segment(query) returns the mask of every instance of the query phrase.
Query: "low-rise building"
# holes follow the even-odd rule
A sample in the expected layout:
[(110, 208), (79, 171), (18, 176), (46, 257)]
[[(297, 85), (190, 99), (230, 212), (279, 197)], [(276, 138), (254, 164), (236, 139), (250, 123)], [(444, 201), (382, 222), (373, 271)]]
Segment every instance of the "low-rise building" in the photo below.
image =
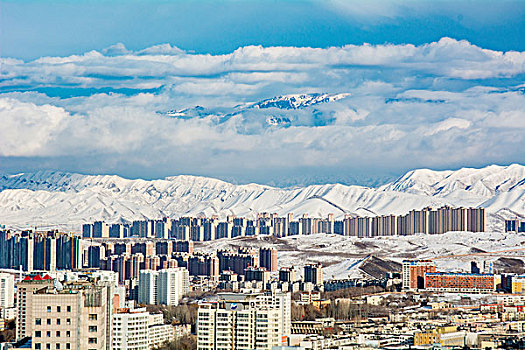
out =
[(492, 293), (495, 289), (494, 278), (493, 274), (461, 273), (439, 272), (427, 273), (425, 275), (425, 288), (427, 291), (448, 292), (473, 293)]

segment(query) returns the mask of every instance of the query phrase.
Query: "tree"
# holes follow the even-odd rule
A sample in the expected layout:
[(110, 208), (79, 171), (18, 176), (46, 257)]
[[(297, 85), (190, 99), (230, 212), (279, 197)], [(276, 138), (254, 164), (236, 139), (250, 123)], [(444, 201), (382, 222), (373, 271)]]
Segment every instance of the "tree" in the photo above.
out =
[(177, 338), (174, 340), (165, 344), (164, 344), (157, 349), (159, 350), (196, 350), (197, 348), (197, 344), (196, 337), (193, 335), (184, 335), (184, 336)]

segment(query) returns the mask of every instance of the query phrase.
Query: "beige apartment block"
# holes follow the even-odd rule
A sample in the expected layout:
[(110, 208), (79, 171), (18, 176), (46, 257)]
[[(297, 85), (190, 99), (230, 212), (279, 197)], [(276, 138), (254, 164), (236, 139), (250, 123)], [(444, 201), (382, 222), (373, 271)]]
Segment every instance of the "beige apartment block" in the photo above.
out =
[(41, 288), (34, 288), (35, 281), (23, 281), (18, 284), (18, 289), (26, 288), (25, 297), (25, 306), (19, 313), (22, 318), (23, 322), (19, 322), (21, 329), (17, 330), (17, 334), (32, 337), (32, 349), (61, 350), (99, 350), (106, 349), (108, 327), (107, 288), (86, 281), (69, 283), (62, 286), (59, 282), (49, 283)]

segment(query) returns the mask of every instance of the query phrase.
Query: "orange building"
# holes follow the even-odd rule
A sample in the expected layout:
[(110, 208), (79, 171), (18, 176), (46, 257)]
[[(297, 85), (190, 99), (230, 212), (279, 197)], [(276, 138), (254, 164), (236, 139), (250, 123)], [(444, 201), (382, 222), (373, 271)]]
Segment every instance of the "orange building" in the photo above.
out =
[(494, 291), (494, 274), (462, 273), (454, 273), (440, 272), (438, 273), (425, 273), (425, 289), (432, 291), (457, 292), (489, 293)]
[(435, 263), (430, 260), (403, 260), (403, 274), (402, 272), (403, 287), (405, 289), (420, 289), (424, 288), (424, 279), (426, 273), (432, 273), (436, 272), (436, 268)]

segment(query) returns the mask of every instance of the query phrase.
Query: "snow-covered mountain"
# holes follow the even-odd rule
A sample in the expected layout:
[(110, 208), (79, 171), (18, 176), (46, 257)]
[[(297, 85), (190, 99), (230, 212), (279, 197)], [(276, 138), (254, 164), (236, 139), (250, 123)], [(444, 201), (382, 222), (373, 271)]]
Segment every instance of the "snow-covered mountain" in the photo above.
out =
[(159, 218), (164, 216), (203, 215), (209, 216), (215, 214), (224, 217), (230, 214), (253, 217), (259, 212), (275, 212), (281, 215), (291, 212), (298, 216), (305, 213), (315, 216), (324, 216), (331, 212), (340, 218), (346, 213), (362, 215), (393, 214), (403, 214), (412, 209), (419, 209), (429, 206), (435, 207), (447, 204), (455, 206), (484, 206), (494, 220), (518, 214), (525, 214), (525, 166), (515, 164), (508, 166), (490, 166), (480, 169), (462, 169), (454, 171), (413, 170), (393, 182), (378, 188), (334, 184), (289, 188), (278, 188), (256, 184), (236, 185), (216, 179), (186, 175), (170, 177), (160, 180), (133, 180), (107, 175), (94, 176), (49, 171), (0, 176), (0, 224), (19, 228), (37, 225), (41, 227), (54, 226), (71, 229), (78, 229), (80, 224), (91, 221), (123, 222), (146, 218)]
[(275, 97), (261, 101), (250, 106), (252, 108), (268, 108), (291, 109), (296, 109), (308, 107), (321, 103), (334, 102), (350, 95), (347, 93), (336, 94), (318, 93), (314, 93), (312, 94), (298, 94), (284, 95)]
[[(326, 93), (307, 93), (299, 94), (282, 95), (256, 102), (242, 104), (234, 107), (208, 108), (200, 106), (170, 110), (159, 113), (171, 118), (189, 119), (196, 118), (207, 118), (212, 122), (216, 124), (222, 124), (231, 120), (235, 121), (237, 127), (242, 131), (242, 127), (250, 128), (252, 133), (255, 124), (263, 128), (287, 127), (294, 126), (317, 126), (328, 125), (334, 121), (333, 114), (333, 110), (326, 105), (323, 110), (320, 105), (325, 105), (336, 102), (351, 95), (347, 93), (330, 94)], [(245, 132), (250, 133), (250, 129)]]
[(493, 165), (480, 169), (465, 168), (455, 171), (434, 171), (427, 169), (421, 169), (410, 171), (394, 182), (381, 187), (384, 190), (396, 191), (433, 196), (449, 196), (459, 191), (464, 191), (486, 197), (493, 196), (499, 193), (511, 191), (514, 187), (524, 186), (525, 182), (525, 167), (517, 164), (513, 164), (505, 167)]

